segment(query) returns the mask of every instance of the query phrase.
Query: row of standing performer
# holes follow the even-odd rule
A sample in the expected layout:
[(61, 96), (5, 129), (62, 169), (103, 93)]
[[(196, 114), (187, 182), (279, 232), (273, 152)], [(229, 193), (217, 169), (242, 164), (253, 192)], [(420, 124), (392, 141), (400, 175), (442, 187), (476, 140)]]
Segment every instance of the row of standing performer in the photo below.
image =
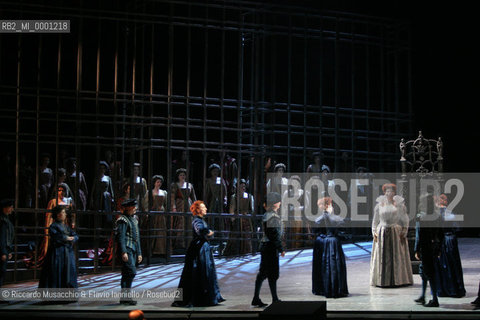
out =
[[(465, 293), (461, 263), (455, 231), (448, 222), (452, 220), (453, 214), (446, 209), (446, 197), (428, 195), (427, 205), (417, 214), (415, 255), (421, 262), (422, 293), (415, 301), (429, 307), (438, 307), (438, 296), (463, 297)], [(413, 279), (409, 251), (406, 237), (408, 224), (404, 199), (396, 194), (396, 185), (387, 184), (382, 187), (384, 194), (377, 199), (372, 227), (373, 243), (371, 260), (370, 285), (380, 287), (399, 287), (413, 284)], [(202, 201), (195, 201), (190, 208), (193, 215), (192, 228), (194, 237), (188, 248), (179, 285), (183, 290), (183, 300), (174, 302), (173, 306), (204, 306), (215, 305), (224, 301), (219, 289), (210, 241), (213, 234), (205, 220), (207, 208)], [(331, 198), (325, 197), (318, 200), (319, 216), (315, 221), (320, 228), (314, 247), (312, 261), (312, 294), (335, 298), (348, 296), (346, 263), (337, 228), (349, 221), (334, 214)], [(50, 243), (39, 286), (45, 288), (76, 288), (77, 284), (73, 245), (79, 238), (66, 222), (65, 206), (57, 206), (52, 209), (53, 222), (49, 228)], [(263, 220), (264, 235), (259, 248), (261, 255), (260, 267), (255, 283), (253, 306), (266, 307), (259, 295), (263, 280), (268, 279), (273, 302), (279, 300), (276, 283), (279, 277), (279, 256), (285, 256), (282, 221), (278, 213), (282, 197), (275, 191), (267, 195)], [(142, 255), (135, 199), (126, 199), (122, 204), (123, 214), (116, 219), (116, 236), (119, 259), (122, 263), (122, 273), (121, 288), (127, 290), (132, 287), (137, 265), (142, 262)], [(3, 200), (1, 225), (2, 281), (6, 270), (6, 261), (12, 256), (14, 231), (8, 216), (14, 210), (11, 202)], [(439, 224), (436, 228), (424, 226), (422, 217), (430, 212), (437, 211)], [(428, 283), (430, 283), (432, 299), (426, 304), (425, 293)], [(476, 309), (480, 307), (480, 301), (478, 297), (473, 303)], [(136, 304), (132, 299), (124, 299), (121, 303)]]
[[(190, 206), (196, 199), (195, 191), (193, 185), (187, 181), (187, 169), (181, 168), (176, 170), (176, 181), (170, 186), (170, 193), (163, 189), (164, 178), (160, 175), (153, 176), (152, 180), (154, 187), (150, 192), (146, 192), (146, 180), (135, 175), (137, 183), (133, 184), (135, 198), (137, 202), (136, 206), (138, 210), (143, 210), (149, 203), (148, 198), (152, 199), (149, 209), (154, 214), (142, 215), (140, 222), (140, 227), (145, 230), (152, 229), (150, 245), (152, 255), (166, 255), (166, 238), (168, 229), (175, 230), (173, 239), (170, 244), (170, 252), (175, 249), (184, 249), (186, 246), (184, 234), (185, 217), (179, 216), (173, 216), (168, 226), (166, 216), (160, 214), (167, 211), (167, 198), (170, 194), (171, 212), (186, 212)], [(224, 255), (230, 255), (252, 253), (251, 236), (253, 229), (251, 219), (237, 217), (229, 219), (215, 219), (221, 222), (216, 227), (220, 229), (232, 231), (231, 238), (238, 238), (242, 235), (246, 240), (227, 242), (223, 251)], [(62, 205), (72, 209), (74, 205), (70, 189), (66, 183), (60, 182), (57, 187), (57, 194), (48, 203), (45, 215), (45, 237), (40, 245), (37, 259), (30, 258), (25, 260), (28, 267), (41, 267), (48, 249), (48, 229), (53, 221), (50, 210), (57, 205)], [(131, 197), (132, 184), (128, 182), (124, 184), (121, 197), (117, 198), (116, 204), (111, 204), (112, 200), (109, 191), (111, 187), (111, 179), (103, 174), (107, 164), (101, 165), (104, 194), (101, 200), (103, 210), (101, 216), (93, 216), (93, 218), (101, 218), (97, 224), (109, 229), (113, 221), (113, 210), (122, 211), (121, 202)], [(211, 176), (206, 185), (207, 203), (213, 207), (213, 212), (223, 212), (223, 208), (226, 203), (226, 193), (225, 184), (219, 176), (220, 167), (215, 164), (210, 167)], [(247, 181), (240, 179), (235, 193), (229, 199), (229, 214), (249, 215), (253, 213), (254, 207), (254, 196), (247, 192)], [(111, 250), (112, 241), (110, 241), (101, 257), (100, 262), (104, 264), (111, 264)], [(91, 225), (92, 215), (85, 214), (77, 216), (81, 226)], [(76, 216), (72, 215), (69, 220), (70, 227), (75, 229)], [(147, 246), (145, 240), (142, 245)], [(224, 198), (219, 197), (223, 194)]]

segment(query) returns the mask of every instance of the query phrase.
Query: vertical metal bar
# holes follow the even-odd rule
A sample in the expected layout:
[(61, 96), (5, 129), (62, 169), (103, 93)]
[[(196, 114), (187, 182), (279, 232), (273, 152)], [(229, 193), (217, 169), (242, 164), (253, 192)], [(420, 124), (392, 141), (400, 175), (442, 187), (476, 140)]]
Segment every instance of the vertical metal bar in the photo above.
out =
[[(371, 103), (370, 96), (371, 92), (370, 83), (370, 46), (368, 42), (366, 45), (366, 58), (365, 62), (366, 66), (365, 68), (366, 72), (365, 76), (366, 90), (366, 114), (365, 118), (366, 124), (366, 144), (365, 142), (366, 148), (366, 165), (368, 170), (370, 170), (370, 143), (369, 134), (370, 122), (369, 124), (370, 114)], [(369, 25), (367, 22), (366, 27), (366, 34), (369, 35)]]
[[(113, 97), (114, 113), (113, 126), (114, 140), (113, 140), (115, 151), (115, 160), (117, 160), (118, 149), (117, 144), (117, 131), (118, 103), (118, 67), (119, 45), (119, 22), (117, 21), (115, 25), (115, 43), (114, 66), (114, 80)], [(123, 147), (122, 150), (122, 159), (120, 163), (121, 165), (120, 171), (117, 170), (117, 173), (120, 172), (120, 176), (116, 178), (121, 181), (119, 189), (117, 184), (117, 192), (123, 192), (123, 182), (124, 168), (124, 164)], [(112, 271), (115, 270), (116, 262), (116, 254), (112, 254)], [(116, 252), (116, 248), (117, 244), (116, 241), (113, 241), (113, 253)], [(117, 166), (117, 163), (114, 164)], [(123, 139), (122, 142), (123, 145)]]
[[(400, 97), (399, 80), (399, 52), (400, 48), (399, 41), (399, 32), (398, 27), (394, 30), (395, 34), (394, 54), (393, 52), (394, 58), (394, 76), (393, 74), (394, 80), (394, 102), (395, 114), (396, 120), (394, 121), (395, 133), (395, 138), (399, 138), (399, 128), (400, 110), (399, 101)], [(399, 161), (394, 161), (398, 165)]]
[(303, 144), (302, 167), (302, 172), (306, 172), (307, 152), (308, 145), (307, 144), (307, 102), (308, 104), (307, 97), (307, 91), (308, 81), (307, 74), (308, 56), (307, 51), (308, 53), (308, 39), (307, 35), (308, 23), (308, 14), (305, 14), (304, 19), (304, 34), (303, 38), (304, 44), (304, 63), (303, 68), (304, 80), (303, 85), (304, 89), (303, 94)]
[(409, 45), (407, 55), (407, 104), (409, 117), (409, 121), (408, 132), (413, 132), (413, 113), (412, 92), (412, 85), (413, 87), (412, 80), (412, 49), (410, 48), (411, 40), (411, 26), (409, 25), (408, 24), (407, 39)]
[[(126, 139), (126, 119), (127, 99), (126, 95), (127, 87), (127, 78), (128, 70), (127, 72), (128, 64), (128, 47), (129, 29), (128, 25), (124, 25), (124, 45), (123, 77), (122, 91), (121, 93), (123, 102), (122, 103), (122, 144), (121, 159), (123, 167), (123, 175), (125, 174), (125, 170), (127, 166), (126, 163), (125, 152), (126, 154), (126, 147), (125, 143)], [(132, 195), (133, 189), (132, 187), (130, 191), (130, 196)]]
[[(150, 213), (153, 203), (153, 196), (152, 191), (154, 187), (152, 179), (153, 174), (152, 170), (153, 166), (153, 144), (152, 140), (154, 137), (153, 123), (155, 122), (153, 114), (154, 110), (153, 97), (153, 90), (154, 68), (154, 63), (155, 59), (154, 52), (155, 52), (154, 47), (155, 47), (154, 36), (155, 25), (153, 23), (151, 26), (151, 37), (150, 41), (151, 45), (150, 59), (149, 78), (149, 92), (150, 114), (150, 124), (148, 128), (149, 143), (148, 154), (148, 170), (149, 172), (148, 179), (150, 187), (148, 199), (149, 199), (149, 205), (148, 209), (149, 215), (149, 228), (152, 224), (152, 217)], [(148, 264), (150, 264), (150, 253), (149, 258)], [(151, 242), (151, 239), (148, 239), (149, 243)], [(159, 235), (156, 233), (155, 237)]]
[[(208, 57), (209, 47), (208, 43), (209, 39), (208, 34), (208, 27), (207, 29), (209, 19), (208, 15), (209, 11), (207, 6), (206, 11), (204, 33), (205, 40), (204, 41), (205, 46), (204, 47), (204, 66), (203, 89), (203, 149), (207, 148), (207, 127), (206, 129), (207, 123), (207, 98), (208, 76)], [(207, 163), (206, 158), (206, 154), (204, 155), (203, 170), (203, 197), (205, 200), (205, 195), (206, 169)]]
[[(322, 136), (323, 114), (323, 61), (324, 53), (323, 24), (323, 17), (320, 17), (319, 25), (320, 29), (319, 37), (320, 47), (320, 52), (319, 56), (320, 61), (319, 66), (319, 96), (318, 129), (319, 129), (318, 134), (318, 148), (322, 151), (323, 146), (322, 143)], [(322, 162), (324, 160), (322, 156)]]
[[(173, 80), (173, 67), (174, 53), (173, 49), (174, 43), (174, 32), (173, 21), (174, 5), (170, 3), (169, 14), (168, 39), (168, 73), (167, 96), (167, 167), (167, 171), (168, 181), (172, 181), (172, 175), (171, 171), (172, 167), (172, 154), (171, 149), (172, 127), (172, 106)], [(167, 222), (170, 226), (173, 219), (172, 216), (168, 216)], [(166, 261), (168, 264), (171, 252), (167, 251), (166, 257)], [(167, 204), (169, 203), (170, 197), (168, 197)], [(168, 235), (169, 237), (173, 234), (169, 233)], [(168, 245), (167, 247), (168, 251), (170, 248)], [(170, 208), (171, 208), (173, 204), (170, 204)]]
[[(238, 46), (238, 53), (237, 60), (238, 58), (237, 81), (237, 118), (242, 120), (243, 115), (241, 109), (243, 104), (244, 76), (243, 70), (244, 66), (244, 48), (243, 21), (244, 17), (240, 8), (239, 17), (239, 23)], [(240, 121), (237, 124), (237, 140), (239, 144), (242, 143), (243, 137), (243, 130), (242, 132), (243, 124), (243, 120), (241, 124)], [(251, 146), (253, 143), (253, 135), (249, 133), (248, 140)], [(251, 120), (253, 115), (253, 111), (250, 106), (250, 120)], [(252, 185), (253, 181), (254, 180), (250, 180), (250, 189)], [(252, 122), (250, 121), (250, 128), (253, 129)], [(239, 179), (242, 177), (238, 176), (237, 178)]]
[[(40, 154), (39, 150), (40, 148), (39, 144), (40, 130), (40, 107), (39, 98), (37, 95), (36, 102), (36, 133), (35, 137), (36, 151), (36, 192), (38, 192), (40, 186), (40, 182), (39, 169), (40, 169), (39, 162), (39, 158)], [(39, 209), (39, 198), (37, 195), (35, 198), (35, 230), (34, 228), (35, 239), (34, 260), (36, 264), (38, 256), (38, 235), (39, 223), (38, 214), (37, 210)], [(20, 95), (20, 81), (21, 59), (21, 48), (22, 38), (20, 35), (18, 38), (18, 44), (17, 67), (17, 95)], [(37, 279), (37, 269), (35, 266), (34, 271), (34, 279)], [(39, 234), (44, 234), (42, 224), (42, 232)], [(38, 67), (38, 61), (37, 63), (37, 69)], [(39, 213), (42, 215), (42, 212)], [(42, 221), (42, 219), (39, 220)]]
[[(187, 72), (186, 95), (186, 167), (187, 173), (191, 172), (190, 163), (190, 105), (190, 101), (191, 79), (191, 49), (192, 51), (191, 44), (191, 25), (189, 24), (187, 28)], [(188, 8), (188, 12), (189, 20), (191, 17), (191, 5), (189, 2)]]
[[(95, 98), (95, 126), (96, 136), (100, 138), (99, 117), (99, 95), (100, 63), (100, 57), (101, 21), (99, 18), (97, 21), (98, 25), (97, 36), (98, 34), (97, 43), (96, 66)], [(99, 242), (101, 238), (101, 227), (103, 227), (103, 215), (107, 214), (104, 210), (100, 213), (98, 209), (103, 209), (103, 205), (99, 208), (95, 208), (94, 219), (95, 234), (97, 238), (94, 242), (94, 270), (99, 271), (100, 267), (98, 261), (98, 252)], [(100, 146), (97, 142), (95, 150), (95, 166), (94, 179), (98, 178), (97, 174), (99, 166), (98, 164), (100, 159)], [(96, 195), (92, 195), (93, 197)]]
[[(100, 57), (101, 25), (101, 21), (102, 20), (98, 19), (98, 25), (97, 36), (98, 34), (97, 43), (96, 68), (96, 72), (95, 95), (95, 124), (96, 136), (100, 138), (99, 117), (99, 88), (100, 82), (99, 84), (100, 76)], [(98, 143), (96, 146), (96, 159), (95, 157), (96, 163), (95, 168), (97, 168), (98, 160), (100, 160), (100, 146)], [(96, 178), (96, 171), (94, 177)]]
[[(381, 129), (380, 129), (382, 136), (384, 133), (384, 122), (383, 117), (384, 119), (386, 93), (385, 78), (385, 60), (386, 50), (384, 49), (387, 44), (385, 43), (386, 39), (385, 30), (383, 24), (381, 28), (382, 41), (382, 45), (380, 48), (380, 88), (381, 86), (380, 93), (381, 97), (380, 98), (381, 120), (380, 119), (381, 125)], [(384, 172), (384, 160), (379, 158), (379, 168), (380, 172)], [(384, 151), (384, 147), (383, 143), (380, 143), (380, 152), (383, 153)], [(388, 68), (387, 71), (388, 75)]]
[[(20, 97), (20, 83), (21, 61), (21, 41), (22, 37), (21, 34), (18, 38), (17, 65), (17, 78), (16, 85), (17, 83), (16, 94), (16, 123), (15, 146), (16, 151), (15, 178), (15, 209), (19, 208), (19, 190), (19, 154), (20, 156), (19, 147), (20, 119), (20, 103), (21, 105)], [(17, 260), (18, 236), (15, 236), (14, 264), (14, 268), (13, 281), (16, 282), (17, 276)], [(16, 215), (15, 220), (15, 229), (18, 230), (18, 218)]]
[[(351, 82), (351, 135), (350, 137), (351, 141), (351, 145), (350, 170), (355, 170), (356, 145), (356, 140), (355, 121), (356, 117), (355, 108), (356, 104), (355, 95), (355, 78), (356, 74), (355, 65), (355, 27), (354, 22), (351, 22)], [(344, 171), (349, 172), (346, 167)]]
[[(39, 148), (40, 124), (40, 78), (41, 62), (41, 58), (43, 47), (43, 37), (41, 36), (40, 35), (39, 40), (37, 63), (37, 85), (36, 96), (37, 114), (38, 120), (37, 133), (37, 149)], [(44, 227), (45, 227), (42, 223), (42, 229), (41, 227), (42, 232), (40, 234), (42, 237), (44, 234)], [(36, 245), (35, 260), (35, 264), (37, 260), (38, 250), (37, 252), (37, 247)], [(35, 266), (35, 270), (34, 275), (36, 279), (37, 271), (36, 273), (37, 269)], [(40, 221), (44, 221), (46, 219), (40, 219)], [(20, 82), (20, 73), (19, 75), (19, 79), (18, 79)], [(43, 214), (41, 218), (44, 218)], [(45, 209), (47, 208), (43, 208), (41, 209)]]
[(334, 156), (335, 171), (339, 171), (339, 162), (340, 164), (339, 151), (340, 146), (339, 143), (339, 111), (338, 113), (339, 105), (339, 70), (340, 66), (339, 61), (339, 56), (340, 30), (340, 19), (337, 14), (336, 19), (335, 31), (334, 54), (334, 107), (334, 143), (335, 147)]
[(291, 112), (292, 106), (291, 108), (292, 94), (292, 17), (293, 16), (289, 15), (288, 39), (288, 64), (287, 87), (288, 85), (287, 92), (287, 162), (286, 166), (288, 171), (290, 170), (291, 160), (291, 133), (292, 127)]
[[(75, 100), (76, 108), (76, 122), (75, 126), (76, 130), (75, 141), (75, 151), (77, 162), (77, 172), (81, 166), (80, 148), (81, 144), (80, 142), (82, 121), (81, 122), (82, 108), (81, 109), (82, 102), (81, 98), (82, 82), (82, 66), (83, 58), (82, 60), (83, 50), (83, 17), (81, 17), (79, 24), (79, 32), (77, 42), (76, 70)], [(95, 219), (93, 219), (94, 223), (94, 232), (93, 236), (94, 248), (94, 272), (96, 273), (98, 270), (98, 248), (96, 230)], [(91, 214), (90, 212), (87, 214)]]
[[(223, 151), (225, 151), (224, 144), (225, 143), (224, 138), (224, 96), (225, 84), (224, 86), (225, 78), (225, 8), (223, 5), (222, 10), (222, 18), (221, 41), (221, 63), (220, 90), (220, 145)], [(222, 152), (222, 157), (220, 165), (222, 169), (221, 172), (221, 178), (224, 179), (225, 173), (223, 169), (225, 161), (224, 156), (225, 156), (225, 152)], [(228, 196), (228, 190), (227, 195), (222, 194), (224, 193), (223, 188), (220, 188), (221, 197), (220, 198), (222, 202), (222, 208), (221, 212), (224, 213), (225, 209), (223, 205), (223, 200), (225, 196), (229, 197)], [(239, 123), (241, 121), (241, 116), (237, 118)], [(240, 159), (239, 163), (241, 163), (241, 157), (237, 157), (237, 159)], [(240, 148), (241, 140), (238, 145)], [(229, 199), (227, 199), (227, 203), (229, 203)], [(221, 222), (220, 225), (224, 225)], [(221, 231), (226, 231), (225, 229)]]

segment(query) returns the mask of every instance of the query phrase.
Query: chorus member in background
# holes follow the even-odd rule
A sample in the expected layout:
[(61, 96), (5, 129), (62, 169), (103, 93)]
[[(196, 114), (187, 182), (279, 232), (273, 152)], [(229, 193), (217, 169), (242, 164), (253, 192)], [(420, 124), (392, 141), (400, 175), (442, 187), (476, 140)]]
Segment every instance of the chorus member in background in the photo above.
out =
[(396, 186), (393, 184), (385, 184), (381, 187), (384, 194), (376, 199), (377, 203), (374, 209), (374, 215), (372, 225), (373, 242), (370, 269), (370, 283), (372, 286), (385, 287), (395, 287), (413, 284), (413, 279), (411, 263), (407, 239), (409, 221), (403, 197), (396, 195)]
[[(176, 182), (171, 183), (170, 192), (172, 212), (187, 212), (193, 202), (197, 200), (196, 197), (194, 187), (191, 183), (187, 181), (187, 171), (183, 168), (176, 169)], [(172, 233), (176, 236), (172, 240), (172, 245), (173, 249), (182, 249), (186, 247), (186, 243), (184, 230), (189, 223), (190, 219), (183, 216), (173, 216), (171, 229), (176, 230)]]
[(253, 230), (252, 221), (250, 218), (241, 216), (251, 215), (254, 210), (254, 196), (247, 192), (245, 179), (240, 179), (238, 188), (235, 188), (237, 192), (232, 195), (230, 203), (230, 214), (234, 215), (231, 219), (231, 226), (232, 233), (231, 233), (226, 247), (224, 251), (224, 255), (235, 255), (252, 253), (252, 234)]
[(162, 189), (161, 189), (164, 179), (162, 175), (156, 175), (152, 177), (152, 182), (154, 187), (151, 191), (151, 202), (152, 200), (151, 212), (147, 215), (143, 216), (142, 225), (142, 230), (148, 230), (149, 234), (149, 237), (147, 246), (143, 245), (144, 252), (146, 248), (154, 255), (164, 255), (166, 252), (166, 218), (164, 214), (165, 210), (168, 192)]

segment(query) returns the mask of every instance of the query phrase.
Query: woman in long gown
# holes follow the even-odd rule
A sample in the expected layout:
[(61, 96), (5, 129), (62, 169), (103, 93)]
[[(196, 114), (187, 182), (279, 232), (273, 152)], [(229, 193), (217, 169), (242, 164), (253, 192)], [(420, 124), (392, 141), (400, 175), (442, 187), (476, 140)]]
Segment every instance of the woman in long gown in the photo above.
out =
[(316, 224), (325, 229), (324, 233), (319, 234), (314, 244), (312, 268), (312, 293), (318, 295), (322, 295), (328, 298), (336, 298), (345, 297), (349, 294), (347, 283), (347, 275), (345, 257), (340, 240), (338, 236), (338, 227), (344, 223), (344, 219), (338, 216), (333, 213), (332, 201), (330, 197), (325, 197), (318, 200), (318, 205), (320, 216), (315, 220)]
[(437, 281), (437, 295), (441, 297), (455, 297), (459, 298), (465, 296), (466, 292), (463, 279), (463, 272), (456, 234), (456, 226), (454, 220), (455, 217), (454, 213), (447, 209), (448, 200), (445, 194), (441, 194), (436, 200), (436, 204), (439, 208), (442, 219), (444, 236), (441, 250), (440, 257), (435, 260), (435, 270), (437, 274), (435, 278)]
[(383, 195), (378, 197), (374, 212), (374, 216), (372, 224), (372, 232), (374, 240), (372, 246), (372, 250), (370, 270), (370, 283), (372, 286), (385, 287), (395, 287), (413, 284), (413, 279), (411, 263), (407, 238), (409, 220), (403, 198), (395, 194), (397, 187), (393, 184), (386, 184), (382, 186)]
[[(171, 202), (172, 208), (171, 212), (187, 212), (193, 202), (197, 200), (196, 197), (193, 185), (186, 181), (187, 177), (186, 169), (181, 168), (176, 170), (176, 182), (171, 183), (170, 192)], [(173, 249), (184, 249), (186, 246), (185, 234), (183, 230), (189, 223), (190, 217), (186, 218), (183, 216), (173, 216), (171, 224), (175, 236), (172, 240), (172, 245)]]
[(166, 252), (166, 218), (164, 214), (165, 210), (167, 195), (167, 191), (160, 189), (165, 179), (160, 175), (156, 175), (152, 177), (152, 182), (154, 187), (151, 191), (151, 199), (152, 201), (151, 212), (147, 215), (142, 216), (141, 223), (141, 227), (147, 236), (145, 239), (145, 244), (141, 247), (144, 248), (145, 252), (149, 251), (155, 255), (164, 255)]
[(50, 243), (42, 270), (39, 283), (39, 288), (77, 288), (77, 275), (75, 257), (73, 248), (73, 244), (78, 241), (78, 237), (74, 231), (66, 224), (66, 216), (65, 207), (59, 205), (52, 208), (52, 216), (55, 221), (50, 225), (49, 229)]
[[(67, 189), (66, 184), (62, 183), (57, 186), (57, 195), (52, 199), (48, 202), (47, 211), (45, 214), (44, 231), (45, 235), (40, 243), (36, 261), (32, 258), (28, 260), (25, 260), (26, 265), (31, 268), (35, 267), (40, 268), (44, 263), (50, 243), (51, 239), (49, 236), (49, 229), (50, 225), (54, 222), (54, 218), (52, 216), (52, 210), (57, 206), (62, 206), (72, 208), (73, 204), (72, 198), (65, 197), (65, 193)], [(69, 223), (71, 228), (75, 228), (75, 219), (73, 214)]]
[[(114, 202), (113, 184), (111, 178), (106, 174), (109, 170), (109, 165), (104, 161), (100, 161), (99, 164), (98, 175), (95, 180), (92, 188), (91, 209), (96, 211), (95, 216), (96, 223), (96, 227), (110, 228), (113, 223), (113, 216), (112, 214)], [(92, 223), (89, 227), (93, 227)]]
[(178, 288), (183, 290), (183, 300), (173, 302), (172, 306), (213, 306), (226, 300), (221, 296), (218, 284), (214, 260), (211, 248), (209, 242), (209, 238), (213, 236), (214, 232), (209, 230), (204, 218), (207, 213), (207, 208), (202, 201), (195, 201), (192, 205), (190, 209), (194, 217), (192, 224), (194, 237), (188, 248), (185, 258), (185, 263), (179, 283)]
[[(230, 207), (229, 214), (236, 215), (231, 218), (232, 225), (231, 230), (232, 231), (223, 254), (228, 255), (248, 254), (252, 253), (252, 236), (253, 228), (251, 219), (241, 217), (248, 215), (252, 215), (254, 211), (254, 197), (246, 191), (246, 179), (240, 179), (236, 193), (231, 196)], [(238, 210), (237, 207), (237, 201), (238, 203)]]

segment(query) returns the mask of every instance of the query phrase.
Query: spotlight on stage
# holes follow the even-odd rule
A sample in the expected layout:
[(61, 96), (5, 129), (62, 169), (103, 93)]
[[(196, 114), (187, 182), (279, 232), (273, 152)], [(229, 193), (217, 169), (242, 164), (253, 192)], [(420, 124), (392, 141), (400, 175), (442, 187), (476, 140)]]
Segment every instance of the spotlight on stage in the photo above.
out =
[(273, 303), (260, 313), (260, 319), (270, 320), (270, 319), (274, 320), (283, 319), (288, 319), (317, 320), (326, 319), (326, 301), (280, 301)]
[(145, 319), (144, 316), (144, 314), (142, 310), (138, 310), (138, 309), (136, 310), (132, 310), (129, 314), (128, 319), (131, 320), (141, 320)]

